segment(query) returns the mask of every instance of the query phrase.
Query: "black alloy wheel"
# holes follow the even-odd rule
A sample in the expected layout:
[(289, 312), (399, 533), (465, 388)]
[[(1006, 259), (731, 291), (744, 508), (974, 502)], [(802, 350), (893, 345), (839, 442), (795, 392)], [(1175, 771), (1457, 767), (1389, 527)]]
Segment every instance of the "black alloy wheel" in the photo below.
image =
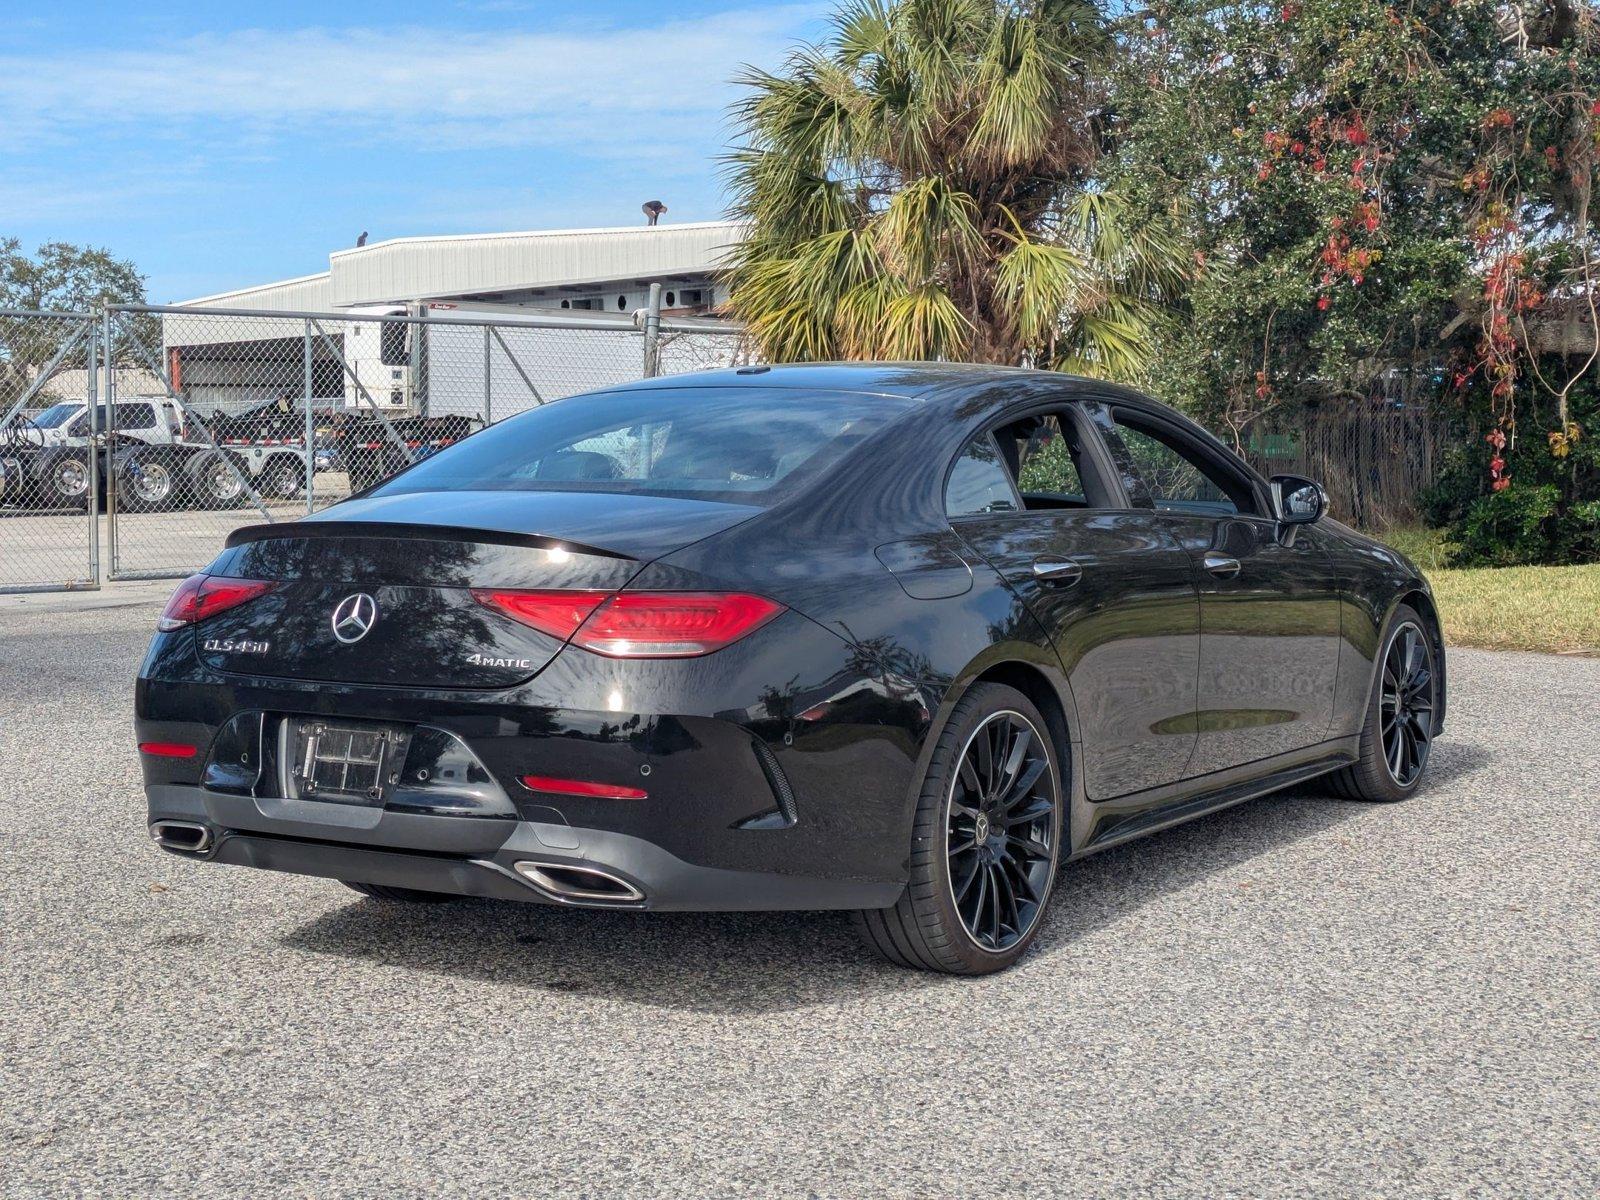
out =
[(1409, 789), (1421, 776), (1431, 748), (1435, 691), (1432, 651), (1425, 631), (1415, 621), (1407, 621), (1397, 627), (1388, 644), (1380, 687), (1380, 725), (1383, 741), (1385, 765), (1396, 786)]
[(953, 899), (965, 930), (977, 945), (991, 952), (1005, 951), (1026, 936), (1039, 916), (1054, 866), (1055, 802), (1051, 793), (1054, 782), (1041, 734), (1020, 712), (1002, 711), (989, 716), (969, 738), (952, 785), (947, 818), (947, 856)]
[(1024, 954), (1041, 928), (1065, 842), (1064, 773), (1060, 765), (1066, 735), (1049, 722), (1027, 696), (1010, 686), (987, 682), (973, 685), (955, 704), (935, 744), (923, 778), (913, 822), (906, 891), (893, 907), (856, 913), (855, 924), (867, 945), (896, 965), (957, 974), (984, 974), (1008, 968)]
[(1401, 604), (1389, 620), (1380, 648), (1369, 704), (1361, 730), (1357, 761), (1326, 777), (1331, 791), (1345, 799), (1392, 803), (1409, 797), (1421, 784), (1439, 724), (1442, 675), (1439, 664), (1440, 645), (1437, 630), (1414, 609)]

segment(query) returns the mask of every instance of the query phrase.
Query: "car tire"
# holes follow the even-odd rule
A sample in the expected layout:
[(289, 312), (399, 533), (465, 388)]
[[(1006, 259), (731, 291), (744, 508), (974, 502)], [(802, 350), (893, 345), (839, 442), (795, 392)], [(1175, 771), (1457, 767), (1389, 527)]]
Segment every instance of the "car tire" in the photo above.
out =
[[(929, 760), (915, 811), (908, 886), (895, 907), (855, 913), (855, 925), (868, 946), (898, 966), (974, 976), (1002, 970), (1019, 960), (1036, 937), (1054, 885), (1066, 830), (1063, 772), (1050, 725), (1025, 695), (1007, 686), (985, 682), (974, 686), (957, 702)], [(985, 774), (984, 762), (997, 762), (999, 774)], [(1019, 752), (1017, 738), (1027, 738)]]
[(352, 881), (340, 881), (345, 886), (368, 897), (386, 901), (428, 904), (448, 903), (460, 898), (455, 895), (387, 885), (381, 885)]
[[(1425, 620), (1411, 606), (1400, 605), (1391, 616), (1384, 633), (1362, 729), (1357, 763), (1326, 776), (1329, 790), (1340, 798), (1368, 802), (1391, 803), (1408, 799), (1419, 787), (1429, 758), (1439, 698), (1436, 637)], [(1420, 681), (1416, 674), (1417, 666), (1426, 674)], [(1403, 669), (1397, 677), (1396, 664)], [(1421, 660), (1413, 665), (1413, 655)]]

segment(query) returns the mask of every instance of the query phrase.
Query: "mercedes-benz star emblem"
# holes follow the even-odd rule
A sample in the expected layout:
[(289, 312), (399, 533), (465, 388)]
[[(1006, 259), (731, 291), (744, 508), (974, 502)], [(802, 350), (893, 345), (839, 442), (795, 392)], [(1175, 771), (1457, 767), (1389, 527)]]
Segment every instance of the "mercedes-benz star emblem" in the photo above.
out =
[(376, 622), (378, 615), (377, 601), (370, 594), (357, 593), (346, 597), (334, 609), (331, 618), (332, 633), (340, 643), (352, 644), (364, 638)]

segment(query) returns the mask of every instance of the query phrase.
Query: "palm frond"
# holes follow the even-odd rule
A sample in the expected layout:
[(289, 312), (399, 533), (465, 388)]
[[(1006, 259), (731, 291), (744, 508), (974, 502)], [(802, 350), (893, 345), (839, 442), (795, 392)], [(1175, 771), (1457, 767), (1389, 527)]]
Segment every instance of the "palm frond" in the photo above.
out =
[(880, 344), (884, 357), (895, 360), (912, 360), (961, 358), (970, 342), (972, 326), (948, 294), (936, 285), (924, 284), (892, 299), (886, 307)]
[(907, 182), (890, 202), (878, 221), (881, 250), (886, 260), (906, 275), (910, 284), (933, 278), (942, 262), (963, 269), (972, 262), (983, 244), (978, 226), (978, 207), (971, 195), (952, 187), (947, 179), (933, 175)]
[(1043, 343), (1060, 322), (1063, 314), (1081, 302), (1094, 285), (1094, 273), (1086, 256), (1074, 246), (1041, 242), (1019, 237), (1012, 248), (1000, 260), (996, 273), (997, 291), (1014, 320), (1017, 334), (1030, 348)]

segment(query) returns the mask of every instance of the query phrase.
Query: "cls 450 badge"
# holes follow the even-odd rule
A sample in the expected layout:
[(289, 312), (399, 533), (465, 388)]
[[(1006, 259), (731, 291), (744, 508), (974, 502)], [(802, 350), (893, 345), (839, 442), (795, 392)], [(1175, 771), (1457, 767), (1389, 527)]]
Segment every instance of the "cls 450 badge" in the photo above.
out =
[(212, 638), (203, 640), (202, 647), (204, 651), (211, 652), (254, 654), (266, 654), (270, 648), (270, 642), (244, 639), (220, 639)]

